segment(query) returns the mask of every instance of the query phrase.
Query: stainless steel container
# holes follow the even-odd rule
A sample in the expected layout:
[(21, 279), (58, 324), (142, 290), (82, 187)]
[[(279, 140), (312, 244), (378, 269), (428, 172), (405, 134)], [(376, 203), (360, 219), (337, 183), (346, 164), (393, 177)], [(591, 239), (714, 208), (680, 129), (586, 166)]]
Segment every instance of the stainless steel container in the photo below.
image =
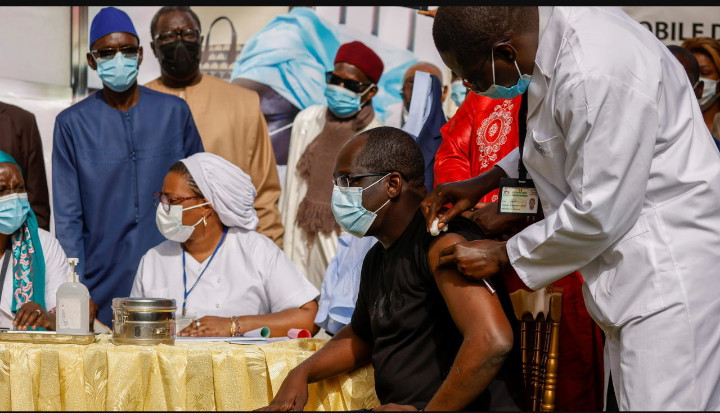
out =
[(155, 298), (122, 297), (112, 299), (113, 321), (113, 343), (118, 344), (153, 345), (158, 344), (174, 344), (176, 333), (175, 314), (176, 308), (175, 299)]

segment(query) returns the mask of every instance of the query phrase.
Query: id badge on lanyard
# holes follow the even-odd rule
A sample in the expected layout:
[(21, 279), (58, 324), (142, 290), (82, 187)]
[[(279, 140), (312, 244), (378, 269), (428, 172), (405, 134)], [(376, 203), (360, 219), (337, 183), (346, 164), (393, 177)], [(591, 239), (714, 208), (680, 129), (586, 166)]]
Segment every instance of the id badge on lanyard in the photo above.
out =
[(534, 185), (532, 180), (527, 177), (527, 171), (523, 163), (522, 157), (525, 138), (527, 131), (526, 123), (527, 111), (527, 95), (523, 94), (519, 115), (519, 152), (520, 156), (519, 163), (519, 178), (517, 179), (506, 177), (500, 179), (499, 185), (498, 214), (505, 215), (511, 214), (518, 215), (538, 215), (540, 202), (537, 190)]
[(506, 177), (500, 179), (498, 206), (498, 214), (508, 214), (537, 215), (539, 206), (539, 198), (538, 193), (531, 179), (520, 180)]

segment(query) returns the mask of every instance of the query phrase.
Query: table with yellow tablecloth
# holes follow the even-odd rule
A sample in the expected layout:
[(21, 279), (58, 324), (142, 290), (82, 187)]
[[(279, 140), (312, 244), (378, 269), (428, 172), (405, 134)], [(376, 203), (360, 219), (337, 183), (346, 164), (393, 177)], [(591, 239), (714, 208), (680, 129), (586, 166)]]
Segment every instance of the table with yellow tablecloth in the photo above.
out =
[[(0, 410), (245, 410), (251, 410), (267, 405), (277, 391), (288, 372), (326, 343), (326, 339), (311, 338), (282, 341), (260, 345), (234, 344), (222, 341), (177, 342), (173, 345), (114, 345), (110, 334), (100, 334), (94, 344), (38, 344), (0, 341)], [(305, 410), (348, 410), (374, 407), (380, 405), (375, 393), (372, 367), (368, 365), (345, 374), (309, 385), (309, 398)]]

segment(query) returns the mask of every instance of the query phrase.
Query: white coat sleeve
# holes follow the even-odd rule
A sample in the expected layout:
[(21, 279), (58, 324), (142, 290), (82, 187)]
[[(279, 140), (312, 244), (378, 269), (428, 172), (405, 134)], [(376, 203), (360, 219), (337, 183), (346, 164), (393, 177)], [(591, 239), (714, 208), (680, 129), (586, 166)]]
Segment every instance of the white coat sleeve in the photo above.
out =
[(656, 101), (640, 91), (630, 88), (621, 80), (602, 75), (585, 74), (581, 79), (563, 84), (556, 93), (554, 119), (544, 119), (540, 122), (557, 122), (563, 135), (554, 138), (562, 139), (566, 154), (564, 165), (554, 165), (563, 170), (570, 191), (554, 212), (512, 237), (506, 246), (511, 265), (526, 285), (533, 289), (538, 289), (588, 264), (624, 235), (638, 221), (643, 205), (656, 139), (659, 121)]
[(519, 176), (519, 149), (515, 148), (501, 159), (494, 165), (501, 168), (509, 178), (513, 178), (517, 179)]
[(298, 269), (285, 253), (268, 238), (264, 236), (253, 244), (253, 256), (258, 260), (259, 266), (262, 270), (263, 285), (270, 304), (271, 314), (288, 309), (297, 308), (319, 297), (320, 292)]

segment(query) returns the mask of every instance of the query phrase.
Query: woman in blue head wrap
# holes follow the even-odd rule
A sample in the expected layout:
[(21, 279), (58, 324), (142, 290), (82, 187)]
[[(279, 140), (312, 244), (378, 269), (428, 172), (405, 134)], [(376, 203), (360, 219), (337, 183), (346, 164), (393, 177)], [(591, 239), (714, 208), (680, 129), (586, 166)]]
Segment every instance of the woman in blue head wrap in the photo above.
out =
[[(25, 185), (20, 168), (12, 156), (0, 150), (0, 255), (0, 328), (9, 328), (13, 326), (21, 330), (32, 329), (55, 330), (55, 296), (58, 286), (66, 281), (70, 270), (65, 254), (57, 240), (48, 232), (38, 227), (37, 219), (29, 204)], [(92, 308), (90, 320), (94, 319), (94, 308)]]

